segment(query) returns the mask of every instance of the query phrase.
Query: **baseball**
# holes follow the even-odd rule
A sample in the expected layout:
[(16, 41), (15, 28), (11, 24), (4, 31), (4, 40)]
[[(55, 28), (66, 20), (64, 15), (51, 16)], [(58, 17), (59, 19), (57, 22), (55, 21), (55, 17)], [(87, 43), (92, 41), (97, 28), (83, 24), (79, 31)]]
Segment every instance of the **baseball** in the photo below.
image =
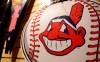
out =
[(39, 11), (35, 13), (31, 19), (29, 19), (24, 28), (22, 32), (21, 41), (22, 50), (24, 55), (27, 62), (95, 62), (100, 61), (99, 49), (100, 41), (100, 9), (100, 5), (97, 4), (92, 2), (85, 2), (81, 0), (80, 1), (72, 0), (70, 1), (66, 1), (57, 3), (47, 6), (45, 6), (39, 10)]

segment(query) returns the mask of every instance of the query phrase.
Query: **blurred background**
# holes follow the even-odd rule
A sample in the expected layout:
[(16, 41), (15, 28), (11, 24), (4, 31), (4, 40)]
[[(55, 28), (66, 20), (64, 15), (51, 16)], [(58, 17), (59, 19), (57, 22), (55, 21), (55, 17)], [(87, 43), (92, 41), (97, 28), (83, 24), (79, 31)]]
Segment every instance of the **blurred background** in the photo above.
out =
[[(32, 13), (32, 14), (41, 8), (40, 8), (43, 7), (46, 3), (45, 2), (47, 2), (48, 5), (50, 2), (48, 3), (48, 0), (30, 0), (31, 1), (28, 8), (26, 10), (24, 13), (26, 13), (24, 14), (24, 17), (22, 21), (22, 23), (18, 33), (16, 41), (13, 47), (13, 50), (11, 52), (5, 53), (5, 49), (6, 49), (6, 41), (4, 41), (5, 38), (4, 39), (0, 39), (0, 55), (2, 56), (0, 57), (0, 62), (25, 62), (23, 54), (22, 54), (22, 51), (20, 45), (21, 32), (22, 32), (23, 27), (24, 27), (25, 23), (27, 22)], [(4, 33), (7, 33), (7, 31), (6, 31), (8, 29), (8, 27), (6, 28)], [(0, 9), (0, 11), (3, 11), (3, 9)], [(5, 2), (2, 1), (3, 3)], [(7, 3), (7, 1), (6, 2)], [(12, 9), (10, 8), (10, 9)], [(9, 23), (8, 21), (7, 21)], [(1, 2), (1, 1), (0, 1)], [(5, 9), (5, 8), (4, 8)], [(10, 14), (9, 14), (10, 15)], [(4, 28), (4, 27), (3, 27)], [(4, 31), (4, 30), (3, 30)], [(5, 37), (5, 36), (4, 36)], [(3, 44), (4, 43), (4, 44)]]

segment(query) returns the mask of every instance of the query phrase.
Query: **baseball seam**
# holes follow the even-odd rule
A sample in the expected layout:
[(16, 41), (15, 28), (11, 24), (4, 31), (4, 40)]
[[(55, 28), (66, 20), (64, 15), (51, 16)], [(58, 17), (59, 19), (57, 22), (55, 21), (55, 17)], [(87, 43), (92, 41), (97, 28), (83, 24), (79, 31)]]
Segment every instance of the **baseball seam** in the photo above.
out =
[[(91, 60), (87, 60), (86, 62), (95, 62), (96, 60), (96, 62), (100, 61), (100, 58), (98, 56), (100, 53), (100, 51), (98, 50), (100, 46), (99, 42), (100, 36), (99, 37), (100, 34), (100, 31), (94, 31), (91, 31), (90, 34), (96, 35), (94, 34), (99, 34), (98, 36), (98, 37), (92, 38), (94, 37), (90, 37), (90, 41), (93, 41), (98, 40), (98, 44), (90, 45), (88, 45), (88, 48), (97, 48), (97, 51), (91, 52), (87, 52), (87, 55), (93, 56), (91, 55), (96, 55), (96, 58), (95, 58)], [(100, 14), (97, 13), (100, 12), (100, 10), (98, 10), (94, 9), (98, 7), (99, 6), (94, 6), (86, 2), (80, 1), (83, 2), (85, 4), (89, 11), (91, 17), (97, 17), (97, 19), (92, 19), (91, 22), (98, 22), (99, 24), (97, 25), (91, 25), (91, 28), (99, 28), (99, 30), (100, 30), (100, 17), (99, 19)]]
[(29, 48), (29, 55), (30, 59), (36, 62), (38, 61), (34, 58), (38, 58), (38, 55), (34, 53), (40, 53), (38, 52), (40, 51), (35, 49), (40, 47), (40, 45), (35, 43), (38, 42), (39, 42), (38, 37), (37, 37), (39, 34), (35, 32), (39, 31), (38, 25), (39, 26), (41, 25), (39, 24), (41, 16), (44, 11), (47, 7), (48, 6), (45, 6), (39, 10), (38, 13), (36, 13), (33, 19), (33, 21), (31, 27), (32, 29), (29, 31), (33, 33), (29, 35), (33, 38), (30, 38), (30, 42), (32, 42), (33, 44), (30, 43), (30, 46), (33, 48)]

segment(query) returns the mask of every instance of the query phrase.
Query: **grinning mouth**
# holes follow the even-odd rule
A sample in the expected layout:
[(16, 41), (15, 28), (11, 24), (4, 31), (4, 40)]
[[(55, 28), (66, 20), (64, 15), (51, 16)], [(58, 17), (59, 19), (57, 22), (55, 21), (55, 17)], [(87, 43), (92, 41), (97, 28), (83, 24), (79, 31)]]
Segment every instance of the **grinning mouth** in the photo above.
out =
[(52, 50), (53, 51), (59, 52), (64, 50), (70, 47), (71, 45), (71, 40), (67, 39), (68, 40), (50, 40), (46, 37), (43, 37), (44, 41), (44, 43), (48, 49)]

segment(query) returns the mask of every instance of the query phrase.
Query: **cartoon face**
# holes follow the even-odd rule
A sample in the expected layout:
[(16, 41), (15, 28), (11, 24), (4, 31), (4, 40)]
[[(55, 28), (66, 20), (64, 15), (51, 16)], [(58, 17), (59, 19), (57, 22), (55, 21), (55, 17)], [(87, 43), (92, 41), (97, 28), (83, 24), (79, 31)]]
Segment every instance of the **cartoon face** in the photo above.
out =
[[(61, 20), (61, 22), (55, 22), (51, 21), (49, 25), (45, 31), (40, 34), (40, 37), (39, 37), (45, 48), (48, 52), (54, 55), (63, 55), (67, 54), (73, 50), (77, 47), (79, 47), (83, 45), (85, 40), (84, 39), (85, 33), (85, 29), (83, 27), (79, 27), (76, 31), (70, 26), (67, 24), (66, 24), (64, 20)], [(52, 46), (53, 44), (52, 48), (49, 47), (51, 46), (48, 46), (47, 42), (50, 43), (50, 42), (55, 43), (53, 42), (57, 43), (54, 45), (53, 43)], [(69, 42), (70, 45), (65, 47), (61, 44), (66, 43)], [(59, 49), (60, 47), (60, 50), (55, 49), (57, 50), (52, 49), (54, 47), (55, 47)], [(58, 45), (60, 46), (57, 46)]]
[[(75, 49), (76, 48), (82, 46), (85, 42), (84, 38), (86, 33), (85, 29), (84, 28), (80, 26), (81, 27), (76, 28), (76, 26), (79, 22), (81, 19), (83, 11), (83, 7), (84, 8), (82, 4), (78, 3), (77, 3), (73, 5), (69, 16), (64, 15), (57, 17), (53, 18), (48, 25), (44, 32), (40, 33), (39, 38), (42, 43), (47, 51), (48, 52), (51, 54), (59, 56), (65, 55), (69, 53)], [(68, 24), (69, 23), (75, 27), (75, 29), (71, 28), (73, 27)], [(68, 44), (65, 46), (63, 45)], [(49, 44), (50, 42), (51, 44)], [(51, 47), (49, 46), (51, 45)]]

